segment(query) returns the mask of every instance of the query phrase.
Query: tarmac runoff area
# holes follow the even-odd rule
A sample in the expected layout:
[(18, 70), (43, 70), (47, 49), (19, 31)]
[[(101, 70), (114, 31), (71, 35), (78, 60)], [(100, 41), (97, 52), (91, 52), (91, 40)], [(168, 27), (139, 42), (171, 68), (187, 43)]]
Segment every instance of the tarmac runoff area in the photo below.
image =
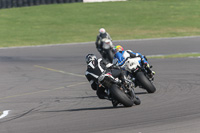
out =
[[(128, 133), (132, 132), (137, 133), (144, 133), (148, 132), (155, 133), (167, 133), (171, 132), (182, 133), (188, 132), (195, 133), (200, 130), (200, 115), (199, 111), (200, 109), (199, 68), (200, 64), (199, 57), (196, 58), (148, 59), (156, 72), (154, 84), (158, 90), (153, 94), (146, 94), (144, 89), (136, 88), (136, 93), (141, 100), (141, 105), (128, 108), (121, 107), (114, 109), (109, 101), (103, 100), (99, 100), (87, 81), (84, 76), (84, 72), (86, 68), (84, 57), (89, 53), (93, 53), (100, 57), (95, 47), (94, 42), (79, 44), (67, 44), (46, 46), (0, 49), (0, 69), (1, 73), (0, 84), (1, 91), (0, 96), (1, 109), (0, 118), (0, 133), (8, 133), (12, 132), (19, 133), (25, 132), (36, 133), (46, 132), (51, 133), (59, 132), (82, 133)], [(127, 49), (131, 49), (146, 55), (167, 55), (179, 53), (187, 53), (200, 52), (200, 37), (190, 37), (190, 38), (162, 39), (134, 40), (116, 41)]]

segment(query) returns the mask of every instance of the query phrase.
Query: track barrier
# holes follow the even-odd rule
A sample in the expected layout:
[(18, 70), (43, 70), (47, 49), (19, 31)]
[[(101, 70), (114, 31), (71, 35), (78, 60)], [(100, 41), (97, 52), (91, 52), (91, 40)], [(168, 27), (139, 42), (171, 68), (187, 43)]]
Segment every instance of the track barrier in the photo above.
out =
[(0, 9), (8, 8), (19, 7), (34, 6), (38, 5), (51, 4), (55, 4), (68, 3), (83, 2), (83, 0), (0, 0)]

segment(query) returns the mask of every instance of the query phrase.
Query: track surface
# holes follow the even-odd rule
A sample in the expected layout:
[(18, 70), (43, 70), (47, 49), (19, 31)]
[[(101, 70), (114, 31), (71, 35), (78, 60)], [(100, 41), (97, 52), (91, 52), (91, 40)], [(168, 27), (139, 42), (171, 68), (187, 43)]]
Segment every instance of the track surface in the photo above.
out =
[[(93, 53), (99, 56), (92, 42), (87, 44), (79, 44), (43, 47), (3, 49), (0, 49), (0, 70), (1, 74), (0, 83), (0, 111), (10, 110), (8, 115), (0, 120), (0, 133), (91, 133), (97, 132), (100, 133), (189, 133), (199, 133), (200, 129), (200, 68), (200, 58), (164, 59), (150, 59), (149, 61), (154, 67), (156, 74), (154, 83), (157, 89), (156, 93), (152, 94), (146, 94), (144, 89), (136, 88), (136, 91), (142, 102), (141, 105), (128, 108), (118, 107), (120, 108), (113, 108), (110, 102), (106, 100), (99, 100), (91, 89), (84, 75), (86, 67), (85, 62), (85, 55), (88, 53)], [(188, 38), (166, 39), (115, 42), (121, 44), (126, 49), (131, 49), (142, 53), (146, 55), (167, 54), (194, 52), (200, 52), (200, 37)]]

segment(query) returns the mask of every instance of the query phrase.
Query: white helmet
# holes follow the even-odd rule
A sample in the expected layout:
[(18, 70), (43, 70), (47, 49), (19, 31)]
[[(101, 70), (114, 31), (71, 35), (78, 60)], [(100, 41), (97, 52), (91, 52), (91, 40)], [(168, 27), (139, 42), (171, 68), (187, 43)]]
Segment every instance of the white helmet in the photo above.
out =
[(104, 28), (100, 28), (102, 29), (99, 29), (99, 33), (102, 34), (106, 33), (106, 30)]

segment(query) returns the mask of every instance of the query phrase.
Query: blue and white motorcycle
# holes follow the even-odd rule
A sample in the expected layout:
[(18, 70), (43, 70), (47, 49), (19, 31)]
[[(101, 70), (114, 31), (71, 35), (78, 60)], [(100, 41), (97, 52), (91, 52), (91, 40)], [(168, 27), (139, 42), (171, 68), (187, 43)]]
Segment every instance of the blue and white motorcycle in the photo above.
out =
[[(120, 67), (125, 70), (127, 71), (127, 78), (133, 81), (134, 84), (135, 82), (135, 87), (140, 86), (138, 87), (143, 88), (149, 93), (154, 93), (156, 90), (155, 85), (154, 87), (153, 82), (154, 78), (150, 76), (149, 75), (147, 71), (147, 69), (145, 69), (144, 64), (143, 65), (141, 57), (129, 58), (131, 57), (127, 57), (126, 56), (125, 61)], [(114, 64), (118, 65), (117, 61), (119, 60), (115, 59), (113, 61)]]

